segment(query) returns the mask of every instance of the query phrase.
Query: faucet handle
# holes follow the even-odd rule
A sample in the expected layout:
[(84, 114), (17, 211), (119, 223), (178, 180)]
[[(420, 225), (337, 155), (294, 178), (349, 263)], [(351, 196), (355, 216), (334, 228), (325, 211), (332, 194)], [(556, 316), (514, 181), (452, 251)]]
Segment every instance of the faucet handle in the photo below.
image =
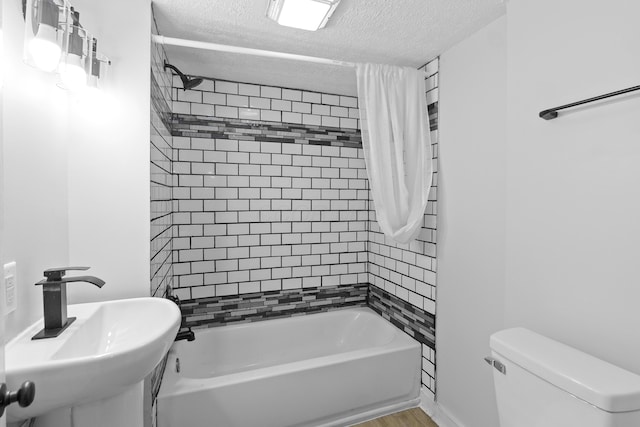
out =
[(67, 273), (65, 272), (73, 270), (80, 271), (86, 271), (91, 267), (73, 266), (71, 267), (67, 267), (51, 268), (44, 271), (44, 275), (48, 281), (59, 281)]

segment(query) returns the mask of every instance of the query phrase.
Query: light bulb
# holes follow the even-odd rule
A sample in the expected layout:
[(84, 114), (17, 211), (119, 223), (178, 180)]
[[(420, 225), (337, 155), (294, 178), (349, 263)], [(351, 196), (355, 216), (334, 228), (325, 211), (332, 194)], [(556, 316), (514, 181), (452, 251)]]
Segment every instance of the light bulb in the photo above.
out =
[(52, 27), (45, 24), (41, 24), (37, 34), (29, 43), (29, 52), (33, 61), (34, 65), (40, 69), (47, 72), (51, 72), (55, 70), (59, 63), (62, 51), (60, 47), (56, 42), (56, 30)]
[(61, 65), (60, 76), (62, 82), (65, 88), (74, 91), (81, 89), (86, 86), (87, 80), (87, 74), (82, 64), (82, 60), (78, 55), (72, 54), (68, 54), (65, 62)]

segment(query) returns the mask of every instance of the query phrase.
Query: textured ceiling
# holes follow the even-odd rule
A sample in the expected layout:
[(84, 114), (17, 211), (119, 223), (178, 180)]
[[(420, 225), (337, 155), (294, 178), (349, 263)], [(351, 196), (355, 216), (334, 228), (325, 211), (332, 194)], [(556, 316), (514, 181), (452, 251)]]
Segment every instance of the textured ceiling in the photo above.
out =
[[(320, 57), (351, 62), (369, 62), (418, 67), (504, 13), (504, 0), (342, 0), (325, 28), (312, 32), (280, 26), (266, 17), (267, 0), (153, 0), (154, 12), (160, 34), (165, 36)], [(355, 74), (352, 68), (227, 53), (223, 53), (180, 47), (166, 46), (169, 60), (186, 74), (352, 95), (356, 95)]]

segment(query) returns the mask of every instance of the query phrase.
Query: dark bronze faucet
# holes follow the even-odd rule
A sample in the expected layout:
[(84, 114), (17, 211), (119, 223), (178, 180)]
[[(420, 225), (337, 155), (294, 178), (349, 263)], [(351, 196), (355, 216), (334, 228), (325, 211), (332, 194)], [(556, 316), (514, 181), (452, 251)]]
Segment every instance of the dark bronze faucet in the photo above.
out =
[(38, 286), (42, 284), (43, 288), (44, 328), (31, 339), (39, 339), (52, 338), (61, 334), (75, 319), (75, 317), (67, 317), (67, 301), (66, 284), (72, 282), (85, 282), (90, 283), (100, 288), (106, 283), (102, 280), (92, 276), (82, 276), (64, 277), (67, 271), (74, 270), (84, 271), (89, 269), (89, 267), (64, 267), (60, 268), (52, 268), (44, 271), (45, 278), (34, 285)]

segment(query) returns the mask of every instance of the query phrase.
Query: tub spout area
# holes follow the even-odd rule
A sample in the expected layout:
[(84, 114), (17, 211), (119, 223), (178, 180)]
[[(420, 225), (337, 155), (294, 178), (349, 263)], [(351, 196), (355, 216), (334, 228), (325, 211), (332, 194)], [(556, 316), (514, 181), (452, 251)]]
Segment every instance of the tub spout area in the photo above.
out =
[(188, 330), (181, 331), (180, 330), (176, 336), (175, 341), (185, 340), (190, 341), (194, 341), (195, 339), (195, 335), (193, 331), (192, 331), (190, 327)]

